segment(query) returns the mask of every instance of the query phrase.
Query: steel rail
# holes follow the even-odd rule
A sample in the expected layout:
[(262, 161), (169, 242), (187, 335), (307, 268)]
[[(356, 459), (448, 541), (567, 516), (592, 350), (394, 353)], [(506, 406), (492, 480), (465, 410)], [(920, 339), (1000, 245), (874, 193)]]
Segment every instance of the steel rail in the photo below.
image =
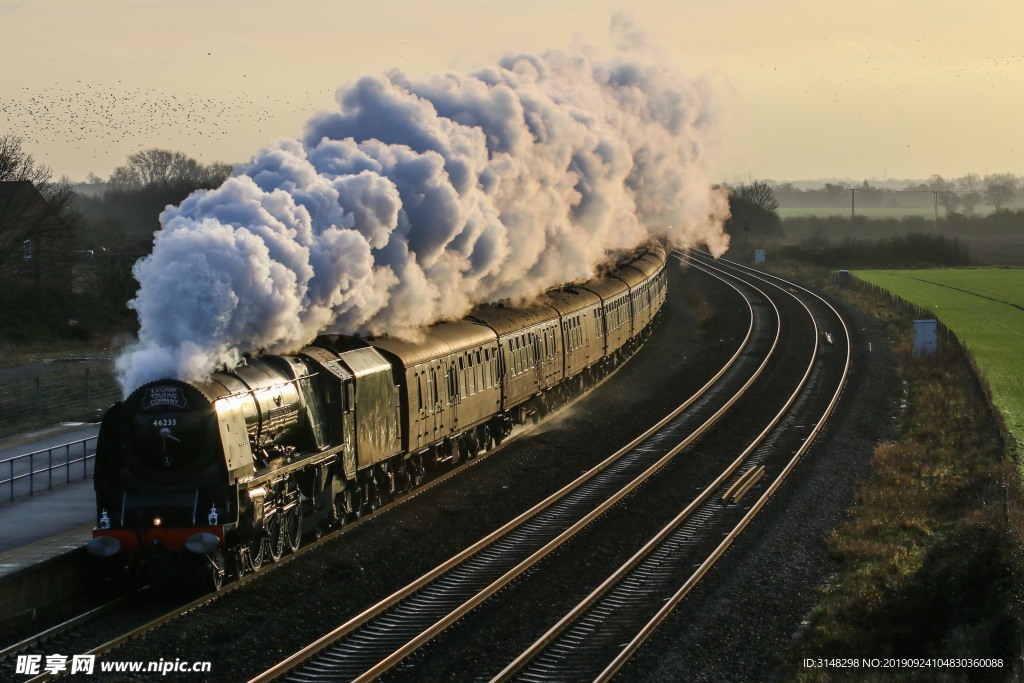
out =
[(776, 276), (769, 276), (776, 280), (798, 288), (822, 302), (834, 314), (841, 325), (847, 342), (847, 349), (843, 372), (837, 387), (828, 405), (812, 431), (781, 473), (751, 507), (734, 529), (728, 534), (713, 552), (656, 614), (619, 653), (594, 681), (601, 682), (609, 681), (625, 664), (717, 561), (723, 556), (739, 535), (767, 503), (812, 445), (833, 413), (846, 386), (852, 361), (852, 343), (846, 323), (833, 306), (814, 292)]
[[(811, 358), (799, 383), (791, 393), (786, 402), (765, 427), (751, 442), (703, 491), (641, 548), (555, 624), (494, 677), (492, 683), (509, 680), (531, 662), (535, 660), (567, 629), (593, 607), (616, 586), (620, 584), (633, 570), (699, 509), (712, 500), (714, 496), (759, 447), (784, 418), (807, 384), (817, 359), (818, 331), (812, 312), (796, 298), (792, 297), (802, 304), (812, 322), (813, 330)], [(732, 485), (726, 495), (750, 479), (754, 479), (757, 468), (751, 468)], [(704, 268), (694, 265), (706, 273)]]
[[(606, 469), (660, 430), (701, 397), (734, 365), (750, 341), (753, 331), (753, 311), (751, 306), (751, 322), (744, 340), (731, 359), (704, 387), (655, 425), (599, 464), (511, 521), (387, 598), (366, 610), (272, 668), (252, 679), (249, 683), (261, 683), (275, 679), (301, 666), (332, 645), (423, 588), (555, 503)], [(356, 682), (370, 680), (385, 672), (545, 557), (646, 480), (714, 424), (749, 388), (761, 374), (778, 346), (781, 329), (776, 325), (776, 334), (766, 358), (740, 389), (703, 424), (667, 454), (589, 513), (450, 612), (356, 678)], [(764, 292), (755, 287), (768, 302), (773, 304)]]
[(0, 662), (7, 659), (12, 655), (18, 654), (69, 631), (102, 615), (118, 607), (136, 596), (122, 596), (38, 633), (6, 647), (0, 650)]

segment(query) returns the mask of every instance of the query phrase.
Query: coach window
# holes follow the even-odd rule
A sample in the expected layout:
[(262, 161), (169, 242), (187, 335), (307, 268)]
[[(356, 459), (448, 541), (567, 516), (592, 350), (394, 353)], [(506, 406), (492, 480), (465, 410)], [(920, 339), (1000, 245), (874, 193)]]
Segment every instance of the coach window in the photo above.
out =
[(434, 405), (436, 402), (436, 397), (434, 393), (432, 377), (433, 371), (431, 370), (424, 372), (426, 383), (426, 395), (427, 403), (425, 407), (427, 414), (432, 414)]
[(477, 384), (476, 379), (477, 369), (473, 361), (473, 352), (467, 352), (467, 392), (470, 397), (475, 394), (477, 390)]
[(485, 389), (483, 378), (482, 358), (482, 354), (480, 350), (476, 350), (475, 355), (474, 372), (477, 390), (477, 391), (481, 391)]
[(416, 376), (417, 384), (417, 397), (419, 412), (421, 417), (424, 416), (425, 411), (423, 399), (422, 378), (418, 372)]
[(458, 359), (458, 369), (459, 391), (459, 395), (463, 398), (467, 398), (467, 385), (465, 367), (465, 358), (460, 356)]
[(484, 386), (489, 389), (492, 385), (492, 381), (490, 357), (489, 349), (485, 349), (483, 352), (484, 365), (483, 366)]

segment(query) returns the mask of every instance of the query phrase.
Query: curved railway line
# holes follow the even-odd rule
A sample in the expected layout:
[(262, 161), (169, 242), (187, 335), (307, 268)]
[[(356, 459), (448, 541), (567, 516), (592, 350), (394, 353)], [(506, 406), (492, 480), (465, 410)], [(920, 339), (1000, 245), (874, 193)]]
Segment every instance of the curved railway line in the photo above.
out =
[[(835, 408), (847, 379), (850, 363), (849, 335), (840, 315), (825, 301), (814, 297), (831, 311), (842, 328), (841, 339), (846, 351), (841, 375), (834, 392), (808, 435), (789, 459), (776, 453), (779, 442), (778, 428), (785, 429), (784, 420), (801, 396), (815, 370), (817, 347), (800, 383), (781, 410), (743, 452), (703, 492), (565, 616), (492, 679), (533, 681), (554, 680), (610, 680), (726, 551), (766, 503), (810, 447)], [(724, 516), (764, 480), (769, 482), (756, 502), (744, 509), (744, 513), (686, 580), (679, 583), (695, 559), (705, 556), (698, 552), (710, 520)], [(754, 276), (769, 285), (770, 279)]]
[[(371, 680), (387, 673), (390, 679), (421, 679), (424, 667), (441, 677), (472, 671), (479, 678), (499, 680), (608, 680), (725, 552), (798, 463), (835, 408), (850, 370), (849, 336), (841, 317), (829, 304), (807, 290), (765, 274), (691, 253), (676, 256), (729, 287), (750, 325), (730, 358), (704, 386), (637, 438), (525, 512), (251, 680)], [(316, 542), (211, 596), (204, 596), (88, 651), (99, 655), (245, 586), (320, 545)], [(547, 581), (567, 597), (556, 604), (530, 605), (529, 593)], [(489, 456), (469, 462), (397, 501), (405, 502), (467, 467), (486, 461)], [(609, 541), (608, 530), (621, 528), (635, 526), (633, 538)], [(508, 637), (490, 639), (481, 653), (479, 634), (501, 631)], [(394, 503), (344, 529), (355, 528), (390, 509)], [(587, 553), (598, 547), (608, 555), (597, 560)]]

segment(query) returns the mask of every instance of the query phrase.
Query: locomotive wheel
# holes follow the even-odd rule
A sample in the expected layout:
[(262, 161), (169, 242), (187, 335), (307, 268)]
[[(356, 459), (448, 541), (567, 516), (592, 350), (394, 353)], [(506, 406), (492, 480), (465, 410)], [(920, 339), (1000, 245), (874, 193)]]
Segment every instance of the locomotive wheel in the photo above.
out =
[(248, 563), (253, 572), (259, 571), (263, 563), (264, 555), (264, 540), (262, 536), (258, 536), (249, 541), (247, 548), (248, 550)]
[(345, 509), (345, 493), (343, 492), (334, 496), (334, 517), (340, 528), (349, 522), (348, 514)]
[(394, 476), (395, 486), (394, 496), (400, 496), (406, 494), (412, 489), (412, 469), (410, 463), (406, 462), (398, 463)]
[(277, 562), (283, 554), (285, 546), (285, 535), (282, 526), (282, 514), (276, 513), (269, 517), (267, 522), (264, 548), (266, 557), (271, 562)]
[(346, 521), (351, 521), (355, 519), (359, 516), (359, 512), (358, 491), (351, 488), (346, 488), (343, 493), (344, 509)]
[(409, 462), (409, 469), (410, 481), (412, 488), (418, 487), (424, 482), (424, 466), (421, 456), (414, 456)]
[(207, 556), (206, 565), (207, 563), (207, 575), (213, 591), (218, 591), (222, 588), (225, 574), (225, 557), (222, 549), (218, 549)]
[(374, 511), (381, 507), (383, 501), (381, 491), (381, 487), (377, 484), (376, 480), (371, 478), (370, 482), (367, 485), (367, 490), (366, 494), (367, 498), (366, 503), (367, 514)]
[(299, 548), (301, 544), (301, 520), (299, 516), (297, 507), (293, 507), (284, 514), (283, 534), (281, 534), (288, 549), (292, 553), (296, 552)]
[(237, 546), (233, 553), (234, 572), (237, 578), (240, 579), (244, 577), (248, 570), (246, 557), (247, 553), (241, 546)]

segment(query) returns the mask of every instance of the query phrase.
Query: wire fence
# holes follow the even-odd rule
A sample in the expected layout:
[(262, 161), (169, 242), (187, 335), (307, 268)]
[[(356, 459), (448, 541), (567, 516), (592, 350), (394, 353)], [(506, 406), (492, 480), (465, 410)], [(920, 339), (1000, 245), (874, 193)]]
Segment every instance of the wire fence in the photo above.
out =
[(0, 425), (3, 433), (13, 433), (32, 425), (48, 422), (73, 421), (93, 421), (102, 416), (102, 412), (121, 397), (121, 391), (113, 372), (113, 362), (109, 359), (91, 359), (93, 360), (56, 361), (7, 370), (0, 374)]
[[(970, 368), (979, 392), (984, 396), (988, 411), (992, 414), (997, 427), (1001, 451), (1006, 454), (1016, 451), (1021, 447), (1014, 435), (1009, 432), (1002, 414), (995, 404), (991, 389), (972, 352), (964, 342), (932, 311), (911, 302), (878, 285), (851, 275), (845, 281), (845, 285), (884, 299), (891, 305), (916, 318), (923, 319), (936, 319), (936, 327), (939, 344), (939, 352), (952, 353), (960, 357)], [(913, 350), (908, 348), (907, 353), (912, 356)]]

